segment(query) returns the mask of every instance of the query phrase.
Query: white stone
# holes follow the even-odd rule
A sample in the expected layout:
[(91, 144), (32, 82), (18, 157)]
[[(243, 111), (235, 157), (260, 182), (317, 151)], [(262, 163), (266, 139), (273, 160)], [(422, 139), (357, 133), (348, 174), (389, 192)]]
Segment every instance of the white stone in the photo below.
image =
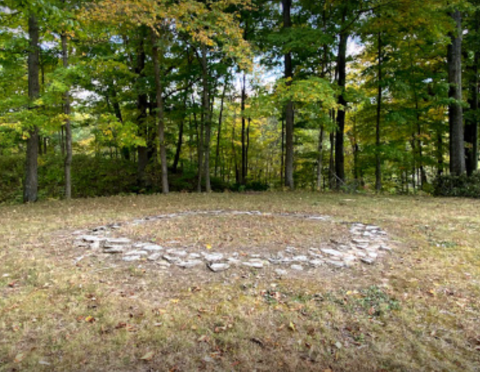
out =
[(180, 267), (185, 268), (191, 268), (203, 264), (203, 261), (199, 260), (191, 260), (187, 261), (183, 261), (177, 262), (175, 264)]
[(154, 253), (150, 255), (147, 259), (150, 261), (154, 261), (158, 260), (161, 256), (161, 253)]
[(309, 263), (310, 265), (315, 267), (320, 266), (324, 264), (324, 261), (322, 260), (315, 259), (317, 260), (313, 260), (309, 261)]
[(287, 275), (288, 272), (286, 270), (280, 269), (276, 269), (275, 272), (278, 276), (283, 276)]
[(260, 269), (264, 267), (263, 263), (261, 262), (252, 261), (248, 262), (245, 262), (241, 263), (245, 266)]
[(187, 256), (187, 252), (183, 250), (169, 249), (168, 248), (167, 253), (168, 253), (175, 256), (179, 257), (183, 257)]
[(148, 255), (148, 252), (140, 250), (135, 250), (133, 251), (127, 252), (126, 251), (125, 256), (136, 255), (141, 256)]
[(116, 245), (127, 245), (131, 243), (131, 240), (127, 238), (106, 238), (105, 241), (106, 242), (105, 246)]
[(153, 252), (160, 251), (164, 249), (163, 247), (155, 244), (147, 244), (142, 247), (140, 247), (144, 250)]
[(328, 264), (338, 267), (343, 267), (345, 266), (344, 262), (340, 261), (337, 261), (329, 260), (325, 262), (329, 263)]
[(120, 246), (111, 246), (108, 248), (104, 249), (103, 253), (109, 253), (113, 254), (118, 253), (122, 253), (124, 252), (124, 248)]
[(137, 255), (128, 255), (130, 256), (126, 256), (121, 259), (124, 261), (129, 262), (136, 261), (140, 260), (141, 256)]
[(374, 264), (375, 260), (373, 258), (369, 258), (365, 257), (366, 258), (361, 258), (361, 261), (367, 264), (371, 264), (370, 265)]
[(303, 255), (298, 255), (300, 256), (294, 256), (292, 259), (292, 261), (302, 262), (306, 262), (308, 261), (308, 257)]
[(200, 254), (196, 253), (190, 253), (188, 256), (189, 258), (198, 259), (202, 257)]
[(289, 267), (293, 270), (299, 271), (303, 271), (303, 266), (299, 265), (292, 265)]
[(337, 257), (343, 257), (343, 254), (340, 252), (336, 250), (332, 249), (321, 249), (322, 252), (329, 255)]
[(224, 255), (220, 253), (211, 253), (209, 254), (205, 254), (204, 257), (206, 261), (211, 262), (216, 262), (221, 261), (224, 259)]
[(224, 271), (230, 268), (230, 265), (225, 263), (214, 263), (207, 265), (209, 269), (213, 271), (214, 272), (219, 272)]
[(180, 261), (180, 258), (177, 256), (163, 255), (163, 258), (169, 262), (173, 263), (176, 262)]

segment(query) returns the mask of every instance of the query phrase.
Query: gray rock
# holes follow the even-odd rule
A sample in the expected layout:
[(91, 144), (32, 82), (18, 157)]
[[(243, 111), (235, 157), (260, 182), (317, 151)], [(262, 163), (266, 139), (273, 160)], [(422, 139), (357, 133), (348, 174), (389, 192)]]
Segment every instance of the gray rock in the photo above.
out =
[(203, 264), (203, 261), (199, 260), (187, 260), (189, 261), (184, 261), (176, 262), (175, 264), (180, 267), (185, 268), (191, 268)]
[(148, 255), (148, 252), (140, 250), (133, 250), (135, 251), (130, 251), (125, 253), (125, 256), (135, 255), (142, 256)]
[(388, 246), (386, 245), (380, 245), (379, 249), (385, 251), (389, 251), (389, 252), (393, 250)]
[(263, 262), (251, 261), (247, 262), (244, 262), (242, 263), (243, 265), (248, 267), (260, 269), (264, 267), (264, 266)]
[(152, 252), (162, 251), (164, 248), (161, 246), (154, 244), (147, 244), (142, 247), (140, 247), (144, 250)]
[(364, 250), (368, 248), (369, 246), (368, 242), (367, 244), (358, 244), (357, 243), (356, 248)]
[(130, 256), (125, 256), (121, 259), (124, 261), (129, 262), (136, 261), (140, 260), (141, 256), (137, 255), (128, 255)]
[(202, 257), (200, 254), (196, 253), (191, 253), (187, 256), (190, 258), (194, 259), (198, 259)]
[(233, 265), (238, 265), (242, 263), (242, 261), (237, 259), (238, 258), (231, 257), (227, 259), (228, 263), (229, 263)]
[(111, 246), (109, 247), (104, 249), (103, 252), (106, 253), (114, 254), (119, 253), (123, 253), (124, 251), (124, 247), (120, 246)]
[(303, 255), (298, 255), (300, 256), (294, 256), (292, 259), (292, 261), (301, 262), (306, 262), (308, 261), (308, 257)]
[(343, 267), (345, 266), (344, 262), (340, 261), (327, 260), (329, 261), (325, 261), (329, 264), (336, 267)]
[(296, 248), (291, 246), (287, 246), (287, 249), (286, 247), (285, 252), (290, 253), (292, 254), (296, 252)]
[(352, 241), (354, 244), (360, 245), (362, 244), (366, 244), (368, 245), (370, 241), (365, 239), (361, 239), (356, 238), (352, 239)]
[(364, 228), (368, 231), (372, 231), (381, 229), (380, 228), (380, 227), (373, 225), (368, 225)]
[(316, 267), (320, 266), (324, 264), (324, 261), (323, 260), (315, 259), (317, 260), (313, 260), (309, 261), (309, 264), (312, 266)]
[(336, 250), (332, 249), (321, 249), (322, 252), (329, 255), (337, 257), (343, 257), (343, 253), (340, 252)]
[(303, 266), (299, 265), (294, 264), (296, 265), (292, 265), (289, 267), (293, 270), (299, 271), (303, 271)]
[(161, 257), (161, 253), (154, 253), (150, 255), (147, 259), (147, 260), (152, 261), (156, 261)]
[(214, 272), (219, 272), (224, 271), (230, 268), (230, 265), (225, 263), (213, 263), (207, 265), (210, 270)]
[(288, 274), (289, 273), (285, 270), (281, 269), (276, 269), (275, 272), (278, 276), (284, 276)]
[(187, 252), (183, 250), (169, 249), (166, 252), (171, 255), (173, 255), (179, 257), (183, 257), (187, 256)]
[(211, 262), (216, 262), (221, 261), (224, 259), (224, 255), (220, 253), (213, 253), (209, 254), (205, 254), (204, 257), (206, 261)]
[(158, 261), (160, 262), (156, 262), (155, 264), (163, 268), (168, 268), (172, 265), (167, 262), (163, 261)]
[(164, 255), (163, 254), (163, 258), (167, 261), (171, 263), (174, 263), (180, 261), (180, 258), (178, 256)]
[(262, 256), (259, 254), (250, 254), (249, 256), (252, 258), (259, 258)]
[(91, 235), (83, 235), (78, 237), (77, 236), (76, 240), (81, 240), (90, 243), (99, 242), (107, 240), (107, 238)]
[(114, 245), (129, 245), (131, 242), (131, 240), (127, 238), (106, 238), (105, 241), (105, 245), (106, 247), (110, 247)]
[(365, 257), (361, 258), (361, 261), (364, 263), (368, 264), (373, 265), (375, 261), (373, 258), (372, 258)]

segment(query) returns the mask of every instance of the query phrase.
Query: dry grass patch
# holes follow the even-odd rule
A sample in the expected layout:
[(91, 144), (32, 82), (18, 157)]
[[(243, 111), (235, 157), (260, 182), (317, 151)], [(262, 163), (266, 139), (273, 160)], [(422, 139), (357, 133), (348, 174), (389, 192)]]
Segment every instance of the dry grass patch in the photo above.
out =
[[(124, 197), (44, 203), (32, 206), (2, 207), (0, 214), (0, 370), (65, 371), (185, 371), (197, 370), (282, 371), (421, 371), (476, 371), (480, 363), (480, 249), (478, 238), (480, 227), (480, 203), (461, 199), (358, 197), (301, 193), (268, 195), (187, 195)], [(153, 270), (127, 264), (108, 268), (102, 260), (91, 258), (75, 266), (71, 258), (79, 255), (67, 237), (72, 230), (147, 216), (189, 210), (233, 209), (240, 210), (261, 210), (265, 212), (300, 212), (333, 216), (336, 221), (374, 223), (384, 228), (397, 243), (398, 249), (386, 259), (372, 267), (360, 266), (344, 270), (322, 268), (305, 275), (278, 279), (268, 270), (247, 270), (200, 276), (194, 272)], [(178, 240), (194, 245), (210, 244), (222, 250), (266, 248), (271, 249), (289, 244), (307, 247), (344, 234), (343, 225), (281, 218), (219, 217), (179, 219), (123, 228), (131, 236), (140, 236), (159, 241)]]

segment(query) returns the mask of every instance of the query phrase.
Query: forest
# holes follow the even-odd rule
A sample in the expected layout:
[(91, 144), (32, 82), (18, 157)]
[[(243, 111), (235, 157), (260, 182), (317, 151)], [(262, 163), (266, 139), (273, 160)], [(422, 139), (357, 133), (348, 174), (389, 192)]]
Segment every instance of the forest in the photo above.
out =
[(477, 1), (417, 0), (324, 0), (320, 1), (286, 0), (159, 1), (139, 0), (3, 0), (0, 10), (1, 27), (0, 36), (0, 172), (2, 176), (0, 202), (28, 202), (43, 198), (64, 198), (150, 192), (291, 189), (408, 193), (424, 192), (442, 195), (478, 196), (480, 190), (478, 173), (478, 70), (480, 50), (478, 39), (480, 16)]

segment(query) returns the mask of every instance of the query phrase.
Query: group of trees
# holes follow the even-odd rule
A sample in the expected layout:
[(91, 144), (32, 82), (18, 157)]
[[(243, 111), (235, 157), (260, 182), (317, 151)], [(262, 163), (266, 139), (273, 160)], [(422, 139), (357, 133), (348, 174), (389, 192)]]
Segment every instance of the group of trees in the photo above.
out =
[(478, 84), (480, 0), (259, 0), (4, 0), (0, 9), (0, 155), (25, 156), (24, 202), (37, 201), (39, 155), (63, 157), (65, 198), (72, 197), (72, 158), (79, 153), (135, 163), (139, 189), (169, 192), (170, 178), (179, 174), (194, 173), (197, 191), (212, 191), (212, 180), (245, 186), (254, 183), (291, 188), (338, 189), (345, 187), (395, 188), (400, 191), (427, 187), (438, 174), (474, 174), (478, 165)]

